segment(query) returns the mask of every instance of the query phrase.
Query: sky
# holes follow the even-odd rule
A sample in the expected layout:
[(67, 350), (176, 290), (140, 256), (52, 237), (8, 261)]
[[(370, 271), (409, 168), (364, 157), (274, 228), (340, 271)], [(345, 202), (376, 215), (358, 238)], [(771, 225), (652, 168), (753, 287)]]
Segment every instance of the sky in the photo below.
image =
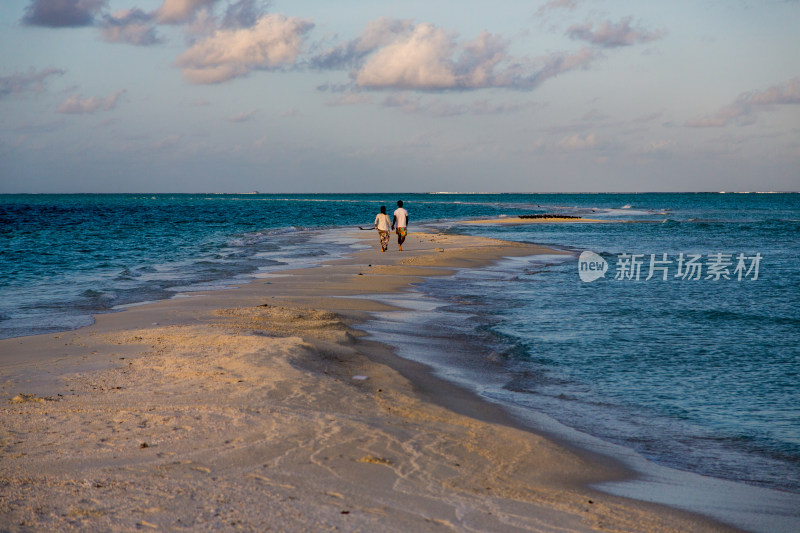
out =
[(461, 1), (177, 0), (2, 0), (0, 16), (0, 193), (237, 192), (287, 193), (340, 192), (612, 192), (681, 191), (800, 191), (800, 0), (546, 0), (478, 2)]

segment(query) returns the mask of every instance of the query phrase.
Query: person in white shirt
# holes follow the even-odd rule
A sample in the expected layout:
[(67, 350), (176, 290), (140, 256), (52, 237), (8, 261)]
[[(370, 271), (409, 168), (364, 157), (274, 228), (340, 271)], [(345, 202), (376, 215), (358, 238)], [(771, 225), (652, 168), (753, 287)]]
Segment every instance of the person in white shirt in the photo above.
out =
[(404, 209), (402, 200), (397, 202), (398, 208), (394, 211), (392, 223), (392, 230), (396, 227), (396, 231), (398, 238), (398, 246), (400, 251), (402, 251), (402, 245), (407, 235), (407, 229), (409, 217), (408, 211)]
[(387, 213), (386, 215), (386, 207), (381, 205), (380, 212), (376, 217), (374, 224), (375, 228), (378, 230), (381, 248), (381, 252), (385, 252), (388, 247), (389, 243), (391, 223)]

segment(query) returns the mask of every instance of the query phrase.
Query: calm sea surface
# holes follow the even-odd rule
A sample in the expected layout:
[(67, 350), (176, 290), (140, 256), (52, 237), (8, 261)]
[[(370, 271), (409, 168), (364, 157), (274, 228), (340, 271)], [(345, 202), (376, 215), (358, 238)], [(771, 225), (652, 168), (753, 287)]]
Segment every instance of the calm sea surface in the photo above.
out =
[[(800, 494), (800, 194), (567, 194), (561, 195), (403, 194), (413, 225), (422, 222), (439, 230), (550, 245), (573, 254), (509, 260), (490, 268), (427, 281), (395, 299), (414, 310), (383, 318), (370, 328), (414, 358), (426, 358), (445, 376), (471, 383), (489, 398), (546, 414), (567, 426), (633, 449), (661, 465)], [(322, 261), (347, 252), (353, 245), (337, 229), (370, 226), (381, 203), (393, 210), (395, 195), (10, 195), (0, 196), (0, 338), (70, 329), (91, 323), (91, 315), (133, 303), (166, 298), (188, 290), (219, 287), (242, 281), (253, 274)], [(641, 221), (633, 224), (571, 224), (512, 226), (457, 225), (457, 219), (552, 212), (606, 219)], [(592, 250), (609, 265), (604, 277), (588, 283), (579, 276), (578, 254)], [(690, 258), (702, 270), (685, 275)], [(453, 338), (462, 339), (462, 349), (453, 351)], [(628, 267), (640, 260), (639, 273)]]

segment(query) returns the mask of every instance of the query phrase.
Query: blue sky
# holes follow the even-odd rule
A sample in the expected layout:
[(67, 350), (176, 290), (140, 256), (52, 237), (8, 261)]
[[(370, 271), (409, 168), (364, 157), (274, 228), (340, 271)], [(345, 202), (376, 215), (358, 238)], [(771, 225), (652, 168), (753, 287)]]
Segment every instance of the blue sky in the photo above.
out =
[(225, 0), (4, 0), (0, 10), (0, 192), (343, 192), (506, 191), (511, 192), (800, 190), (800, 1), (677, 0), (669, 2), (578, 0), (475, 2), (452, 1), (352, 2)]

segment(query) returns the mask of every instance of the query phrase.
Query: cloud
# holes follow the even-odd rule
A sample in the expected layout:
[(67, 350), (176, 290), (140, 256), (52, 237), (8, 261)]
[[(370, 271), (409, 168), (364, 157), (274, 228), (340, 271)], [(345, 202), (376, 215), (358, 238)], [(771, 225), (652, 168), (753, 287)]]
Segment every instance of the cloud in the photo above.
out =
[(685, 126), (694, 128), (715, 127), (723, 127), (735, 121), (742, 125), (752, 124), (756, 119), (757, 113), (772, 109), (776, 106), (800, 104), (800, 78), (794, 78), (786, 82), (770, 87), (763, 91), (754, 91), (740, 94), (734, 102), (721, 108), (713, 114), (695, 118), (686, 122)]
[(369, 95), (356, 92), (348, 92), (335, 97), (325, 102), (325, 105), (334, 107), (341, 106), (357, 105), (358, 104), (371, 103), (372, 99)]
[(91, 114), (101, 109), (107, 111), (113, 109), (116, 105), (119, 98), (125, 91), (124, 89), (116, 92), (105, 98), (99, 98), (95, 97), (83, 98), (77, 95), (73, 96), (62, 102), (58, 109), (58, 113), (73, 114)]
[(336, 69), (357, 67), (359, 61), (379, 48), (387, 45), (409, 30), (413, 27), (413, 21), (393, 19), (384, 17), (367, 23), (366, 28), (358, 38), (339, 45), (311, 59), (310, 63), (312, 67), (320, 69)]
[(334, 83), (326, 82), (315, 87), (318, 92), (323, 92), (340, 93), (351, 92), (353, 88), (352, 84), (348, 83)]
[[(718, 127), (722, 127), (727, 125), (734, 120), (741, 117), (748, 117), (750, 114), (750, 110), (737, 104), (732, 104), (721, 108), (717, 112), (712, 115), (708, 115), (691, 119), (686, 122), (685, 126), (693, 128)], [(748, 124), (752, 124), (752, 119), (744, 121)]]
[(604, 48), (612, 48), (626, 46), (653, 41), (662, 38), (664, 34), (659, 31), (651, 32), (631, 27), (631, 16), (622, 19), (616, 24), (609, 21), (605, 21), (597, 25), (596, 30), (592, 22), (581, 25), (573, 25), (566, 31), (569, 37), (576, 40), (582, 40)]
[(95, 16), (106, 5), (108, 0), (32, 0), (22, 19), (23, 24), (34, 26), (41, 26), (54, 28), (65, 27), (80, 27), (93, 25)]
[(254, 118), (257, 113), (257, 110), (252, 110), (247, 112), (243, 112), (228, 118), (228, 121), (236, 123), (248, 121)]
[(773, 86), (761, 92), (750, 92), (740, 96), (740, 100), (746, 101), (752, 106), (765, 106), (795, 104), (800, 104), (800, 78), (794, 78), (780, 85)]
[(559, 138), (552, 135), (545, 138), (540, 138), (530, 141), (528, 146), (529, 150), (539, 153), (556, 154), (574, 154), (580, 152), (592, 152), (596, 154), (606, 152), (613, 147), (608, 141), (603, 141), (593, 132), (584, 132), (586, 131), (569, 134)]
[(563, 138), (558, 142), (558, 146), (567, 150), (585, 150), (594, 148), (598, 143), (597, 139), (594, 133), (590, 133), (585, 135), (581, 135), (577, 134)]
[(639, 149), (639, 153), (647, 155), (663, 155), (673, 153), (677, 146), (676, 141), (659, 140), (657, 141), (652, 141), (647, 143)]
[(162, 42), (156, 33), (152, 15), (144, 12), (137, 7), (110, 15), (105, 15), (100, 23), (101, 37), (107, 42), (118, 43), (118, 42), (144, 46), (156, 44)]
[(184, 24), (185, 30), (192, 40), (203, 39), (210, 37), (219, 29), (231, 29), (250, 28), (256, 25), (267, 12), (268, 3), (262, 0), (244, 0), (230, 1), (220, 15), (215, 12), (216, 0), (210, 0), (207, 6), (195, 1), (196, 9), (188, 11), (186, 16), (179, 17), (169, 23), (176, 24)]
[(395, 108), (407, 113), (420, 113), (440, 117), (450, 117), (469, 114), (474, 115), (490, 115), (517, 112), (533, 104), (494, 104), (485, 99), (477, 100), (470, 103), (458, 104), (452, 104), (440, 99), (426, 100), (419, 96), (415, 97), (406, 92), (398, 92), (387, 96), (382, 102), (383, 107)]
[(25, 73), (16, 73), (9, 76), (0, 76), (0, 98), (14, 94), (22, 94), (27, 92), (40, 93), (43, 89), (44, 82), (51, 76), (58, 75), (63, 75), (66, 71), (54, 68), (48, 68), (37, 72), (32, 69)]
[(554, 11), (565, 9), (567, 10), (574, 11), (579, 4), (579, 0), (551, 0), (540, 6), (537, 11), (537, 15), (542, 16)]
[(413, 30), (375, 52), (365, 63), (356, 74), (356, 81), (359, 86), (371, 88), (431, 89), (453, 88), (458, 83), (451, 59), (455, 46), (450, 36), (445, 32), (428, 23), (424, 23), (416, 26)]
[(258, 0), (239, 0), (239, 1), (229, 4), (223, 17), (221, 25), (226, 28), (237, 28), (250, 27), (256, 24), (261, 17), (266, 13), (267, 4)]
[(213, 84), (248, 75), (251, 71), (276, 69), (293, 65), (301, 51), (304, 37), (314, 25), (308, 20), (275, 14), (269, 14), (261, 17), (253, 27), (236, 29), (218, 29), (209, 37), (197, 42), (176, 59), (175, 65), (181, 68), (183, 77), (194, 84)]
[(509, 103), (494, 104), (485, 99), (483, 100), (479, 100), (472, 103), (470, 113), (478, 115), (497, 115), (502, 114), (515, 113), (528, 108), (536, 107), (536, 104), (530, 103), (517, 104)]
[(160, 23), (167, 24), (178, 24), (186, 22), (192, 19), (199, 10), (206, 8), (212, 8), (217, 0), (164, 0), (162, 6), (155, 12), (155, 16)]
[(219, 0), (163, 0), (160, 6), (151, 12), (136, 7), (111, 14), (101, 12), (108, 4), (110, 0), (31, 0), (22, 21), (29, 25), (56, 27), (98, 26), (103, 41), (146, 46), (161, 43), (162, 39), (156, 33), (156, 25), (185, 25), (188, 33), (196, 38), (200, 36), (208, 37), (219, 29), (249, 28), (255, 25), (266, 12), (267, 2), (263, 0), (228, 0), (223, 12), (219, 14), (214, 12)]
[(516, 58), (509, 54), (509, 40), (485, 31), (469, 42), (459, 42), (454, 34), (427, 23), (381, 19), (369, 24), (360, 37), (312, 58), (311, 65), (320, 68), (350, 68), (352, 81), (358, 88), (428, 91), (457, 90), (471, 90), (489, 88), (507, 88), (531, 90), (546, 80), (565, 72), (588, 67), (601, 54), (588, 48), (572, 53), (554, 53), (538, 59)]
[(548, 79), (569, 71), (588, 68), (592, 61), (593, 61), (603, 56), (595, 51), (588, 48), (584, 48), (576, 52), (572, 53), (556, 52), (542, 58), (538, 62), (540, 66), (533, 74), (518, 77), (514, 82), (521, 88), (533, 89), (544, 81)]

